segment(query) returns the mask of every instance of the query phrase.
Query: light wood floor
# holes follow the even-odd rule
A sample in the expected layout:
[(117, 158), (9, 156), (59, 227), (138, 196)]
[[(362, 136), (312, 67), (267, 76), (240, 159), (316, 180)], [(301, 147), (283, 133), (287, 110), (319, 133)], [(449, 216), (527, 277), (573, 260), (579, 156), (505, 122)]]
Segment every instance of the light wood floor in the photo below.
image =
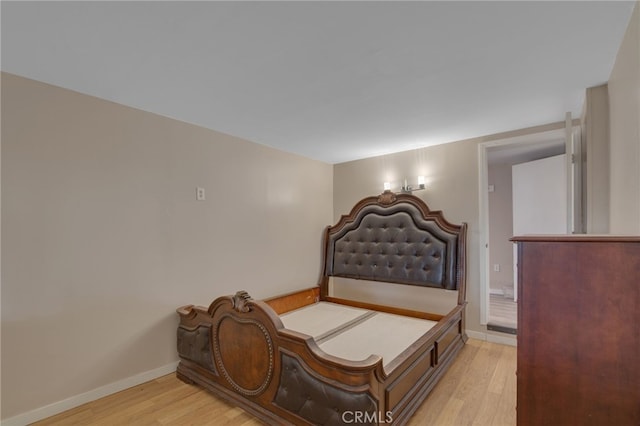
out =
[[(414, 415), (409, 424), (413, 426), (458, 426), (467, 425), (490, 426), (512, 426), (516, 424), (515, 410), (516, 400), (516, 348), (470, 339), (451, 367)], [(247, 426), (264, 424), (242, 410), (232, 406), (196, 386), (184, 384), (172, 374), (89, 403), (40, 422), (35, 425), (209, 425)]]
[(513, 299), (504, 297), (503, 295), (490, 294), (489, 315), (488, 317), (489, 323), (501, 326), (517, 329), (517, 304)]

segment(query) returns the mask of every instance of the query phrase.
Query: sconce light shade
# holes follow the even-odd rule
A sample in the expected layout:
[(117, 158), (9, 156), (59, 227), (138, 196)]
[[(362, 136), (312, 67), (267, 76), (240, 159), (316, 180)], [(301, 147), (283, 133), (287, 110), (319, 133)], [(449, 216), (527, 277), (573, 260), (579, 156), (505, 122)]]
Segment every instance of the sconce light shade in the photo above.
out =
[[(418, 181), (417, 185), (413, 185), (408, 183), (407, 179), (404, 179), (404, 183), (399, 190), (400, 193), (410, 194), (414, 191), (426, 189), (425, 182), (425, 176), (418, 176)], [(390, 182), (384, 182), (383, 185), (384, 191), (392, 191), (391, 184)]]

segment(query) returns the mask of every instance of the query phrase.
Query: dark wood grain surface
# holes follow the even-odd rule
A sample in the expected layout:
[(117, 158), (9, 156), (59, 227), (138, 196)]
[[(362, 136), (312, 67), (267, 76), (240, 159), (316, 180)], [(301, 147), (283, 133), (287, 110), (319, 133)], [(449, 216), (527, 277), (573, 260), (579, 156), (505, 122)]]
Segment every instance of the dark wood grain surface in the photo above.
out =
[(518, 425), (640, 425), (640, 275), (640, 237), (572, 237), (514, 237), (518, 245), (519, 269), (517, 417)]

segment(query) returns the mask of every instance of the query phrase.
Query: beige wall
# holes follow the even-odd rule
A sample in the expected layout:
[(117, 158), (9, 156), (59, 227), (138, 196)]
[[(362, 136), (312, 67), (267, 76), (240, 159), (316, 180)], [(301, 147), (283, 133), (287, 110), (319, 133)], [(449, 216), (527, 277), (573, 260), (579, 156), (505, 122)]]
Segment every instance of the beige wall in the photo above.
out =
[[(320, 271), (322, 230), (332, 222), (332, 166), (283, 152), (167, 118), (7, 74), (2, 74), (2, 415), (4, 419), (68, 398), (134, 375), (170, 364), (177, 360), (175, 347), (176, 307), (186, 304), (208, 305), (214, 297), (244, 289), (257, 298), (316, 284)], [(206, 188), (206, 201), (195, 201), (196, 186)]]
[[(488, 167), (488, 183), (494, 186), (494, 191), (488, 193), (489, 209), (489, 222), (490, 260), (489, 285), (490, 289), (499, 290), (509, 287), (509, 291), (513, 292), (514, 282), (513, 259), (513, 244), (509, 240), (513, 235), (513, 219), (512, 166), (508, 164), (499, 164)], [(493, 264), (500, 264), (500, 271), (494, 271)]]
[(634, 11), (617, 56), (609, 81), (610, 129), (610, 159), (611, 163), (610, 188), (610, 232), (640, 234), (640, 2), (636, 2)]
[(586, 166), (584, 199), (586, 223), (586, 233), (599, 234), (609, 233), (610, 187), (610, 125), (608, 91), (608, 84), (586, 89), (585, 110), (582, 116), (586, 151)]
[(469, 140), (339, 164), (334, 166), (334, 219), (349, 212), (357, 201), (367, 196), (381, 194), (384, 181), (391, 181), (393, 190), (397, 191), (406, 177), (409, 183), (417, 184), (417, 175), (424, 175), (426, 179), (427, 189), (413, 193), (423, 199), (432, 210), (442, 210), (446, 218), (453, 223), (467, 222), (469, 227), (467, 241), (467, 299), (469, 303), (467, 310), (467, 329), (485, 331), (484, 327), (480, 325), (479, 254), (479, 220), (477, 140)]

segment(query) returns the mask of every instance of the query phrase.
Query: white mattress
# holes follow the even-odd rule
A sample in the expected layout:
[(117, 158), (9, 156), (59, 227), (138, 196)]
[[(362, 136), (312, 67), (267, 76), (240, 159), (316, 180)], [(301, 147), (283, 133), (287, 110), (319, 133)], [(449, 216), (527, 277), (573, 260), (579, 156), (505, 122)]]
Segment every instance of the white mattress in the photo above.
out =
[(320, 302), (280, 316), (286, 328), (313, 336), (321, 349), (328, 354), (352, 361), (361, 361), (374, 354), (382, 357), (385, 368), (403, 351), (434, 326), (438, 322), (366, 310), (325, 302)]

